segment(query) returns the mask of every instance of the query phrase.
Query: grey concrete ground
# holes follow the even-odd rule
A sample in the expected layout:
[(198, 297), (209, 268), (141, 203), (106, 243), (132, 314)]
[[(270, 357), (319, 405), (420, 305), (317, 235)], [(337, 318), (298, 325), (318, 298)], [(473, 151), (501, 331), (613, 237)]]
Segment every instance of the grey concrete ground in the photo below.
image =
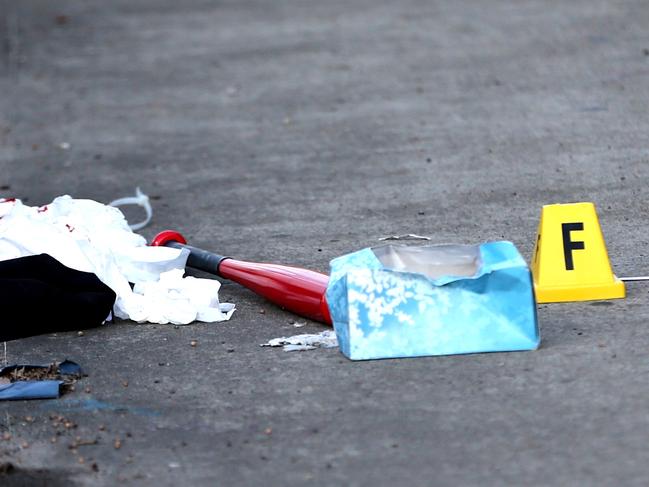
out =
[[(649, 5), (644, 1), (328, 1), (130, 1), (96, 2), (5, 0), (0, 3), (0, 185), (3, 194), (41, 205), (64, 193), (106, 202), (131, 193), (137, 184), (154, 197), (155, 220), (143, 233), (149, 238), (164, 228), (179, 229), (196, 245), (246, 259), (290, 263), (325, 271), (331, 258), (375, 243), (380, 236), (402, 233), (430, 234), (435, 242), (473, 242), (504, 238), (514, 241), (529, 259), (542, 204), (558, 202), (595, 201), (617, 275), (649, 274), (646, 210), (649, 169)], [(353, 363), (334, 350), (291, 353), (258, 347), (269, 338), (296, 333), (289, 315), (235, 284), (224, 284), (222, 294), (239, 308), (229, 323), (181, 327), (119, 323), (86, 332), (33, 337), (8, 343), (9, 362), (46, 362), (67, 357), (82, 363), (89, 375), (61, 400), (0, 403), (0, 449), (1, 460), (16, 465), (16, 473), (0, 477), (1, 485), (386, 485), (646, 485), (649, 474), (649, 286), (629, 284), (627, 300), (539, 306), (543, 345), (537, 352), (443, 357)], [(56, 440), (50, 416), (60, 415), (70, 424)], [(66, 309), (52, 310), (52, 319), (65, 320)], [(322, 331), (316, 322), (296, 331)]]

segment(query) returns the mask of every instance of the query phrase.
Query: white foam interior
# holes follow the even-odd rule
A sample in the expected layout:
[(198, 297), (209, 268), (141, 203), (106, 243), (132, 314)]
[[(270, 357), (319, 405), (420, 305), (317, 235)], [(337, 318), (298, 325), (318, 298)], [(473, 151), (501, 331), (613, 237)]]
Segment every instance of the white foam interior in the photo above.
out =
[(388, 245), (372, 248), (372, 250), (381, 263), (387, 268), (402, 271), (422, 273), (434, 280), (444, 276), (465, 277), (470, 277), (476, 274), (481, 265), (479, 247), (475, 245), (443, 245), (421, 246)]

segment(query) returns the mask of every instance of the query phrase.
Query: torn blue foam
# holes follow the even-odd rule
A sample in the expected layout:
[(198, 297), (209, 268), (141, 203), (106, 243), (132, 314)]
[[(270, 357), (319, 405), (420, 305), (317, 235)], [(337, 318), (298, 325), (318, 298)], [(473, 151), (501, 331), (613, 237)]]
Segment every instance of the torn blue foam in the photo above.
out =
[(331, 274), (326, 296), (342, 354), (353, 360), (529, 350), (538, 348), (540, 340), (534, 292), (530, 270), (512, 242), (499, 241), (470, 246), (458, 245), (409, 247), (398, 245), (369, 248), (334, 259), (331, 263)]

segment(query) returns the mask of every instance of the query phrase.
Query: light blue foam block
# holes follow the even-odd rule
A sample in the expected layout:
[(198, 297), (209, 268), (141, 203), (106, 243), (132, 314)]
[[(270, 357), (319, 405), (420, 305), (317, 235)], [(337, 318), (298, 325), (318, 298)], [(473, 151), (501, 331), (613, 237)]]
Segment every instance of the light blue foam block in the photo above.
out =
[[(451, 275), (433, 275), (429, 272), (412, 271), (412, 265), (386, 265), (376, 256), (387, 253), (382, 248), (366, 249), (334, 259), (331, 263), (331, 275), (326, 295), (341, 351), (352, 360), (529, 350), (538, 348), (540, 339), (533, 286), (530, 270), (512, 242), (499, 241), (486, 243), (476, 246), (443, 246), (452, 249), (469, 250), (474, 256), (470, 273)], [(429, 246), (433, 256), (441, 246)], [(396, 248), (398, 253), (400, 246), (391, 246), (391, 252)], [(417, 247), (425, 252), (421, 254), (426, 256), (426, 247)], [(442, 249), (442, 266), (446, 250)]]

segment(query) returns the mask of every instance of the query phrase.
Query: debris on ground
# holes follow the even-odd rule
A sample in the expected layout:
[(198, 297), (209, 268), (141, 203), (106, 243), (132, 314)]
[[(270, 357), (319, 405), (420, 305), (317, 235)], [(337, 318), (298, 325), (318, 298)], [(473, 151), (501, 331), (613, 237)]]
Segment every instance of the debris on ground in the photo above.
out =
[(379, 241), (400, 240), (423, 240), (430, 241), (431, 239), (430, 237), (413, 234), (404, 234), (402, 235), (395, 235), (384, 237), (378, 239)]
[(316, 334), (302, 334), (289, 337), (274, 338), (259, 346), (266, 347), (283, 347), (283, 350), (288, 352), (293, 351), (303, 351), (312, 350), (318, 348), (333, 348), (338, 347), (338, 341), (334, 330), (327, 330)]
[(63, 391), (73, 390), (74, 384), (85, 375), (80, 366), (72, 361), (66, 360), (62, 362), (45, 365), (10, 365), (0, 369), (0, 400), (43, 399), (58, 398)]
[(3, 367), (0, 371), (0, 381), (8, 379), (11, 382), (33, 380), (63, 380), (70, 383), (70, 384), (83, 377), (83, 372), (79, 365), (69, 359), (59, 363), (55, 362), (48, 365), (11, 365)]

